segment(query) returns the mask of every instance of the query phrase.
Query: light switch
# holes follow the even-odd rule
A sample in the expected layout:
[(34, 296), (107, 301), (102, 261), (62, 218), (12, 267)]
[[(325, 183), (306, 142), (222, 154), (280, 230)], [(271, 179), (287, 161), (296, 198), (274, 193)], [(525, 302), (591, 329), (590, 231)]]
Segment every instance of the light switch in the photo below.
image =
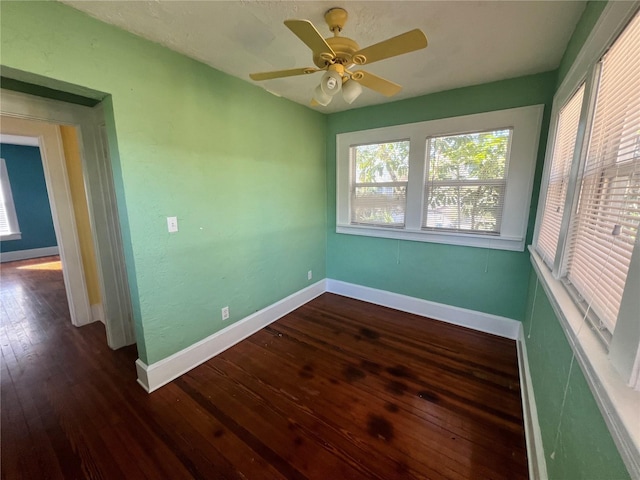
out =
[(178, 224), (177, 217), (167, 217), (168, 233), (173, 233), (178, 231)]

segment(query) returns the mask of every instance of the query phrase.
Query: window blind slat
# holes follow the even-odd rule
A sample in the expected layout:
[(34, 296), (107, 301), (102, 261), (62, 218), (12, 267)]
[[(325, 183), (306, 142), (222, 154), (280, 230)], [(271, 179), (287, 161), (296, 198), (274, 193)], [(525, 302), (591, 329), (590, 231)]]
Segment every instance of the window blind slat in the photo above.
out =
[(581, 183), (578, 206), (570, 227), (567, 279), (596, 313), (605, 326), (612, 332), (615, 326), (640, 221), (640, 14), (637, 15), (601, 60), (601, 70), (592, 129), (588, 144), (585, 167)]
[(426, 230), (440, 230), (473, 232), (489, 234), (500, 234), (506, 184), (506, 177), (509, 147), (512, 133), (511, 129), (499, 130), (429, 138), (427, 148), (425, 188), (426, 193), (423, 208), (422, 228)]
[(585, 87), (584, 83), (561, 110), (559, 116), (556, 138), (551, 161), (551, 172), (543, 212), (542, 221), (537, 243), (537, 249), (546, 263), (552, 268), (556, 253), (562, 221), (571, 165), (574, 154), (580, 116)]

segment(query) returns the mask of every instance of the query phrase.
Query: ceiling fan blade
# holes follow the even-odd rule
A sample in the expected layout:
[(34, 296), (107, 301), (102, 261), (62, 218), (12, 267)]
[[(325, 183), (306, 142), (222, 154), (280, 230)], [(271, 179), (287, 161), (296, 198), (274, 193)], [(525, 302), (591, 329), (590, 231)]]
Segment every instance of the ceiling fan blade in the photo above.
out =
[(386, 96), (390, 97), (400, 92), (402, 88), (402, 86), (366, 71), (360, 70), (352, 73), (351, 79), (356, 81), (362, 85)]
[(310, 48), (315, 56), (319, 55), (322, 53), (329, 53), (334, 58), (336, 54), (311, 22), (307, 20), (285, 20), (284, 22), (287, 27)]
[(365, 48), (358, 51), (353, 54), (353, 62), (360, 65), (368, 64), (385, 59), (407, 53), (427, 47), (427, 39), (423, 32), (419, 29), (415, 29)]
[(307, 74), (316, 72), (321, 70), (320, 69), (309, 67), (304, 68), (300, 68), (267, 72), (255, 73), (250, 74), (250, 78), (255, 81), (259, 81), (279, 78)]

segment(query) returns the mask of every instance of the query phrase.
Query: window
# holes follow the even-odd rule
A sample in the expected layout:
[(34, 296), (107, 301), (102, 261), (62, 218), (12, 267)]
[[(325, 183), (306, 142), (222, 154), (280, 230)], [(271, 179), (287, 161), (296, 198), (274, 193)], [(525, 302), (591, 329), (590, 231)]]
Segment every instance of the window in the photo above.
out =
[(640, 477), (640, 431), (637, 424), (640, 407), (640, 300), (640, 243), (637, 238), (640, 221), (640, 18), (637, 2), (609, 2), (555, 97), (536, 228), (531, 256), (539, 281), (547, 293), (572, 348), (632, 478)]
[(351, 201), (351, 216), (353, 224), (364, 224), (386, 226), (404, 226), (405, 218), (409, 152), (409, 140), (385, 143), (354, 146), (352, 150), (354, 157), (352, 162), (354, 170), (353, 175), (354, 180)]
[[(640, 128), (640, 15), (636, 15), (634, 19), (597, 64), (595, 75), (591, 81), (594, 101), (583, 109), (584, 84), (559, 112), (545, 202), (536, 247), (547, 263), (564, 282), (576, 301), (603, 332), (606, 341), (614, 331), (640, 222), (640, 157), (637, 146)], [(571, 190), (575, 198), (567, 197), (570, 168), (576, 163), (577, 178)], [(579, 117), (581, 112), (590, 127), (581, 140), (578, 136)], [(560, 245), (562, 221), (565, 226), (564, 244)], [(559, 248), (564, 254), (556, 257), (556, 252)], [(566, 201), (574, 208), (565, 209)]]
[(580, 188), (578, 207), (572, 219), (566, 278), (597, 315), (603, 327), (613, 333), (640, 220), (640, 156), (635, 156), (635, 147), (640, 131), (640, 14), (633, 21), (616, 41), (599, 63), (600, 77), (597, 88), (595, 110)]
[(4, 241), (9, 240), (16, 240), (21, 238), (9, 180), (5, 160), (0, 157), (0, 239)]
[(428, 138), (427, 151), (427, 181), (425, 187), (427, 193), (424, 209), (423, 227), (427, 229), (476, 232), (499, 234), (505, 193), (508, 153), (511, 136), (512, 129)]
[(338, 134), (337, 139), (337, 232), (341, 233), (522, 251), (524, 246), (543, 106), (531, 106), (370, 130)]
[(580, 116), (584, 94), (584, 83), (561, 110), (558, 117), (557, 132), (552, 154), (550, 175), (542, 217), (540, 232), (538, 238), (537, 247), (545, 262), (552, 267), (555, 260), (561, 225), (564, 214), (564, 208), (569, 180), (570, 171), (573, 160)]

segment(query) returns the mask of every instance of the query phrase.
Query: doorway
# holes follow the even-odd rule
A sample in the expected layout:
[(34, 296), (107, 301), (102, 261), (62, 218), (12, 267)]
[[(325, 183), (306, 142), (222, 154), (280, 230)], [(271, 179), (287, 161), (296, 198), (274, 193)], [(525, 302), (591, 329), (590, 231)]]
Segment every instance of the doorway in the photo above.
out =
[[(103, 316), (107, 334), (107, 342), (112, 349), (135, 343), (134, 327), (117, 212), (113, 179), (107, 143), (103, 108), (100, 104), (94, 109), (2, 90), (2, 114), (1, 133), (36, 138), (40, 147), (55, 229), (57, 236), (64, 280), (72, 323), (77, 326), (93, 322), (98, 317)], [(99, 312), (91, 311), (90, 292), (82, 256), (81, 238), (78, 228), (80, 218), (74, 207), (73, 193), (70, 185), (65, 157), (64, 136), (77, 134), (76, 146), (81, 166), (81, 176), (86, 189), (87, 213), (90, 232), (89, 241), (95, 252), (95, 269), (101, 306)]]

